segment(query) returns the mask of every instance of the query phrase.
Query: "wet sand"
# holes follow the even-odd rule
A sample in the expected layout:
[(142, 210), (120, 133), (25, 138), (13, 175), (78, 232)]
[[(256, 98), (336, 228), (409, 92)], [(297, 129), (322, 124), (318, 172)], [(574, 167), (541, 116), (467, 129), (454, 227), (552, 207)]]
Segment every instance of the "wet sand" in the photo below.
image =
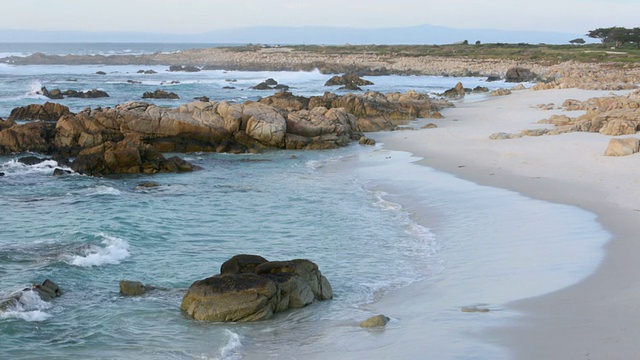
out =
[[(592, 97), (608, 95), (608, 92), (567, 89), (538, 91), (524, 90), (515, 92), (511, 95), (479, 102), (459, 103), (456, 108), (443, 110), (444, 119), (432, 121), (438, 128), (371, 134), (385, 149), (406, 151), (423, 158), (417, 163), (484, 185), (515, 191), (532, 198), (579, 207), (597, 215), (597, 220), (612, 235), (605, 247), (604, 257), (594, 273), (578, 283), (549, 294), (502, 304), (504, 311), (519, 315), (499, 326), (482, 329), (481, 338), (487, 343), (506, 348), (508, 358), (521, 359), (628, 359), (640, 356), (639, 327), (640, 281), (637, 276), (640, 264), (635, 258), (640, 249), (637, 233), (640, 229), (640, 181), (640, 154), (623, 157), (607, 157), (603, 155), (610, 137), (596, 133), (578, 133), (504, 140), (490, 140), (489, 135), (498, 132), (515, 132), (549, 126), (536, 124), (538, 120), (563, 112), (559, 110), (544, 111), (531, 106), (552, 103), (559, 105), (567, 99), (585, 100)], [(403, 299), (424, 296), (425, 285), (419, 283), (390, 294), (378, 304), (377, 310), (391, 315)], [(411, 347), (420, 343), (420, 334), (414, 334), (415, 339), (406, 339), (404, 350), (412, 354)], [(486, 316), (502, 316), (497, 311)], [(483, 358), (482, 354), (475, 354), (476, 358)], [(571, 116), (583, 114), (575, 111)]]

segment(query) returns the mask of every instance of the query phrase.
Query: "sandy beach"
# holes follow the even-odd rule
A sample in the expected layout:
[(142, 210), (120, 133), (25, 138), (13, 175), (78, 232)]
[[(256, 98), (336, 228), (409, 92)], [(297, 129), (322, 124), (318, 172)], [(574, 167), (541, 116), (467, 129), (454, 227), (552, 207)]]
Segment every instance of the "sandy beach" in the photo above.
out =
[[(597, 219), (612, 236), (605, 248), (605, 256), (595, 272), (579, 283), (549, 294), (505, 304), (505, 310), (521, 314), (520, 318), (506, 326), (493, 327), (480, 336), (486, 341), (506, 348), (511, 359), (631, 359), (640, 356), (638, 299), (640, 295), (640, 286), (636, 273), (640, 265), (634, 257), (640, 249), (636, 236), (640, 222), (640, 210), (636, 200), (640, 198), (637, 175), (639, 154), (623, 157), (605, 157), (604, 152), (611, 137), (595, 133), (578, 133), (491, 141), (488, 136), (497, 132), (514, 132), (551, 126), (537, 124), (538, 120), (564, 112), (559, 109), (544, 111), (533, 106), (540, 104), (561, 104), (567, 99), (585, 100), (592, 97), (605, 96), (610, 92), (568, 89), (538, 91), (526, 90), (516, 91), (511, 95), (478, 102), (460, 103), (454, 108), (443, 111), (444, 118), (433, 121), (438, 128), (371, 134), (385, 149), (406, 151), (422, 158), (418, 163), (480, 184), (515, 191), (532, 198), (579, 207), (597, 215)], [(382, 312), (393, 313), (401, 298), (422, 294), (419, 283), (388, 296), (376, 308)], [(417, 333), (414, 339), (405, 339), (406, 350), (418, 344), (421, 336)], [(585, 112), (576, 112), (568, 115), (577, 116)]]

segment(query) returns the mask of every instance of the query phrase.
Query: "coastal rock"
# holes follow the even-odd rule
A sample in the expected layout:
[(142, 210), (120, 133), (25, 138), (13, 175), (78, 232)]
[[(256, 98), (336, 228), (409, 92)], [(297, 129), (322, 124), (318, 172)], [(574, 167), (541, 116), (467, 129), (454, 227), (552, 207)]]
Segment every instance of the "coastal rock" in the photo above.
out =
[(374, 85), (374, 83), (370, 81), (363, 79), (357, 75), (352, 73), (348, 73), (343, 75), (339, 76), (338, 75), (334, 76), (325, 83), (325, 86), (343, 86), (347, 89), (360, 89), (359, 86), (363, 86)]
[(106, 75), (106, 72), (102, 71), (98, 71), (94, 74), (101, 75)]
[(488, 94), (491, 96), (504, 96), (509, 95), (511, 94), (511, 90), (507, 89), (500, 88), (492, 91)]
[(120, 294), (124, 296), (139, 296), (144, 294), (148, 292), (151, 288), (137, 281), (121, 280), (119, 283)]
[(310, 139), (309, 143), (302, 147), (290, 147), (292, 144), (287, 144), (287, 148), (299, 149), (304, 148), (324, 149), (335, 148), (347, 145), (351, 139), (351, 137), (355, 130), (357, 122), (355, 117), (339, 108), (327, 109), (323, 107), (316, 107), (311, 110), (301, 110), (288, 114), (286, 122), (288, 136), (295, 135)]
[(631, 155), (638, 152), (640, 148), (640, 139), (632, 137), (626, 138), (613, 138), (611, 139), (605, 152), (605, 156), (626, 156)]
[(144, 99), (177, 99), (181, 98), (175, 93), (171, 92), (170, 93), (166, 91), (158, 89), (153, 92), (145, 92), (142, 97)]
[(68, 175), (72, 173), (71, 171), (60, 168), (55, 168), (53, 172), (53, 176), (63, 176)]
[(65, 115), (73, 114), (68, 107), (57, 103), (46, 102), (45, 104), (33, 104), (21, 107), (17, 107), (12, 110), (8, 120), (29, 120), (56, 121), (61, 117)]
[(102, 176), (114, 174), (138, 174), (142, 173), (149, 174), (175, 172), (188, 172), (198, 169), (185, 161), (177, 157), (167, 159), (152, 146), (143, 144), (136, 136), (131, 136), (117, 143), (109, 141), (91, 148), (81, 150), (71, 168), (78, 173), (94, 176)]
[(291, 308), (299, 308), (309, 305), (315, 300), (327, 300), (333, 296), (330, 284), (319, 272), (317, 265), (307, 260), (296, 260), (281, 262), (269, 262), (260, 256), (243, 254), (232, 257), (220, 267), (223, 273), (193, 283), (183, 298), (180, 308), (197, 320), (235, 322), (257, 321), (270, 318), (274, 313), (281, 312)]
[(606, 122), (599, 131), (601, 134), (606, 135), (616, 136), (623, 135), (631, 135), (635, 134), (638, 130), (638, 125), (640, 124), (640, 120), (614, 119)]
[(384, 315), (378, 315), (370, 318), (361, 322), (360, 326), (364, 328), (369, 328), (384, 327), (390, 320), (391, 319)]
[(58, 297), (62, 296), (62, 292), (58, 285), (50, 279), (46, 279), (42, 284), (34, 284), (31, 288), (27, 288), (21, 291), (12, 294), (6, 298), (0, 298), (0, 311), (3, 311), (15, 306), (21, 302), (22, 298), (26, 292), (33, 292), (37, 294), (42, 300), (46, 301), (50, 301)]
[(521, 67), (512, 67), (507, 70), (505, 78), (505, 82), (528, 82), (533, 80), (536, 78), (536, 74), (531, 71), (530, 69)]
[(376, 141), (374, 139), (368, 138), (364, 136), (360, 138), (359, 143), (361, 145), (367, 145), (372, 146), (376, 145)]
[(28, 166), (31, 166), (39, 164), (45, 161), (49, 160), (49, 158), (42, 158), (35, 156), (26, 156), (18, 158), (18, 162)]
[(261, 256), (256, 255), (244, 254), (240, 254), (234, 256), (222, 264), (220, 270), (220, 275), (228, 275), (246, 273), (255, 273), (255, 270), (258, 265), (268, 262), (269, 261)]
[(285, 91), (281, 91), (273, 95), (260, 99), (259, 102), (263, 104), (267, 105), (290, 112), (308, 109), (310, 99), (306, 97), (293, 95), (291, 92)]
[(39, 121), (22, 124), (17, 124), (0, 131), (0, 155), (5, 155), (13, 153), (27, 152), (28, 151), (38, 153), (50, 153), (52, 149), (52, 144), (55, 133), (55, 124)]
[(462, 83), (458, 82), (454, 87), (446, 91), (441, 95), (447, 98), (454, 99), (460, 99), (464, 97), (465, 95), (465, 89)]
[(68, 90), (62, 93), (67, 97), (74, 98), (98, 98), (109, 97), (109, 95), (104, 91), (96, 89), (91, 89), (93, 90), (84, 91), (80, 91), (80, 92), (73, 90)]
[(168, 68), (170, 72), (199, 72), (202, 70), (201, 69), (195, 66), (189, 65), (172, 65)]
[(63, 99), (64, 97), (60, 89), (56, 89), (49, 91), (46, 87), (42, 87), (41, 90), (41, 94), (46, 97), (54, 100)]

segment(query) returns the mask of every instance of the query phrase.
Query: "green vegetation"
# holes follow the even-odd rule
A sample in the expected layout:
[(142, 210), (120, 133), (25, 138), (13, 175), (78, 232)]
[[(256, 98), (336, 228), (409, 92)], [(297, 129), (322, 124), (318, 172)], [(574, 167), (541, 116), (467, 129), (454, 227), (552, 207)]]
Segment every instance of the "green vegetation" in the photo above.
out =
[(604, 46), (611, 46), (620, 47), (626, 44), (633, 44), (636, 48), (640, 48), (640, 28), (629, 29), (622, 27), (613, 27), (609, 28), (599, 28), (589, 31), (586, 35), (592, 38), (600, 39)]
[[(462, 43), (446, 45), (345, 45), (337, 46), (305, 45), (285, 46), (296, 51), (302, 51), (321, 54), (365, 55), (384, 56), (406, 56), (410, 57), (433, 56), (457, 58), (468, 58), (478, 60), (500, 59), (505, 60), (532, 61), (548, 65), (569, 61), (573, 61), (589, 63), (601, 63), (605, 62), (634, 64), (640, 62), (640, 50), (635, 43), (626, 43), (614, 49), (605, 49), (599, 44), (574, 45), (570, 44), (562, 45), (553, 45), (541, 44), (535, 45), (522, 43), (518, 44), (495, 43), (491, 44), (483, 44), (478, 41), (475, 45)], [(229, 48), (234, 51), (255, 51), (260, 50), (259, 45)], [(572, 43), (580, 43), (575, 38)]]

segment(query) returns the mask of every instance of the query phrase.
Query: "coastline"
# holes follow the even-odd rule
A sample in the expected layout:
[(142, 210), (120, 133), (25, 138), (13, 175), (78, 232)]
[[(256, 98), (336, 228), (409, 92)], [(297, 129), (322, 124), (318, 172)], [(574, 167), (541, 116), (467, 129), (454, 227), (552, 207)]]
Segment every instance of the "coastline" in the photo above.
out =
[[(503, 305), (508, 310), (522, 315), (507, 325), (489, 328), (481, 336), (486, 342), (507, 348), (511, 358), (523, 359), (558, 358), (624, 359), (637, 357), (640, 349), (635, 340), (640, 331), (634, 329), (637, 323), (636, 300), (640, 295), (640, 286), (634, 278), (634, 270), (639, 266), (633, 256), (640, 248), (634, 238), (640, 218), (640, 213), (633, 202), (638, 198), (634, 176), (636, 156), (615, 158), (602, 156), (610, 137), (595, 133), (572, 133), (554, 136), (530, 137), (507, 140), (488, 140), (493, 132), (508, 132), (543, 127), (534, 122), (562, 112), (558, 110), (543, 111), (530, 106), (554, 102), (557, 106), (569, 98), (581, 100), (605, 95), (609, 92), (568, 89), (539, 91), (523, 90), (508, 96), (475, 103), (460, 103), (457, 107), (443, 111), (444, 119), (433, 121), (439, 127), (435, 129), (371, 134), (385, 149), (407, 151), (422, 158), (418, 163), (479, 184), (511, 190), (532, 198), (579, 207), (597, 215), (599, 221), (612, 236), (605, 248), (604, 258), (594, 273), (578, 283), (552, 293)], [(402, 297), (420, 291), (420, 283), (388, 295), (378, 306), (382, 312), (393, 312), (391, 305)]]

